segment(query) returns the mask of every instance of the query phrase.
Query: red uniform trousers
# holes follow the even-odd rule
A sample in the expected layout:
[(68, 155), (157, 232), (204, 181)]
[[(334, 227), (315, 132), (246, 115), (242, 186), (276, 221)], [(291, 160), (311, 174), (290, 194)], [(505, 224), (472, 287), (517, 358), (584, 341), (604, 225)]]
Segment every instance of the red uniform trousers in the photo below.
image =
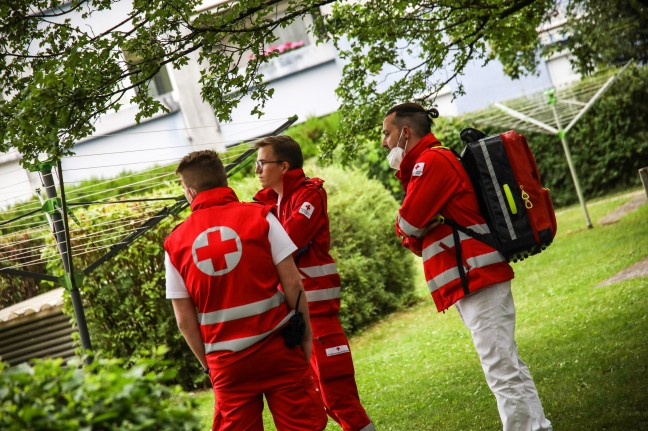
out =
[(327, 418), (308, 365), (300, 348), (288, 349), (285, 344), (280, 332), (271, 336), (255, 351), (220, 368), (210, 368), (210, 376), (216, 400), (213, 431), (263, 431), (262, 411), (264, 407), (263, 394), (265, 396), (275, 424), (277, 431), (320, 431), (326, 427)]
[[(311, 318), (314, 339), (311, 360), (311, 365), (328, 415), (338, 423), (344, 431), (374, 430), (372, 423), (360, 401), (359, 395), (354, 375), (354, 367), (350, 348), (348, 340), (342, 329), (337, 316)], [(334, 319), (339, 327), (339, 332), (318, 335), (318, 330), (322, 320)], [(321, 326), (331, 328), (330, 321)]]

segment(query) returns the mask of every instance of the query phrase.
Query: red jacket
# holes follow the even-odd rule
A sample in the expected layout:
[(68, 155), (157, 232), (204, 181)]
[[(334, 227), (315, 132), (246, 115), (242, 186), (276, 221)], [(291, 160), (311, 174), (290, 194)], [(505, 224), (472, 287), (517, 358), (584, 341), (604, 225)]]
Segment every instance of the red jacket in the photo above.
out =
[[(261, 190), (255, 195), (254, 199), (270, 207), (277, 217), (299, 250), (294, 255), (295, 261), (302, 277), (302, 281), (308, 301), (312, 327), (315, 336), (342, 331), (337, 315), (340, 308), (340, 279), (335, 262), (329, 253), (330, 247), (330, 235), (327, 208), (327, 196), (323, 186), (324, 181), (318, 178), (306, 178), (302, 169), (292, 169), (283, 175), (283, 194), (278, 207), (278, 194), (271, 188)], [(331, 319), (326, 317), (336, 317)]]
[(233, 190), (227, 187), (219, 187), (199, 193), (191, 204), (192, 214), (174, 229), (165, 241), (164, 246), (173, 266), (179, 271), (192, 300), (198, 310), (198, 316), (208, 361), (213, 362), (219, 358), (247, 349), (267, 337), (285, 324), (291, 314), (285, 304), (284, 295), (276, 289), (279, 282), (276, 268), (273, 262), (268, 238), (269, 226), (266, 217), (269, 209), (253, 204), (239, 202)]
[[(480, 212), (475, 193), (467, 173), (455, 155), (447, 149), (437, 148), (440, 144), (434, 135), (430, 133), (424, 137), (406, 154), (397, 175), (406, 193), (397, 218), (397, 232), (405, 237), (403, 244), (423, 257), (425, 277), (438, 310), (443, 311), (465, 296), (457, 266), (452, 229), (449, 225), (443, 224), (425, 233), (425, 227), (438, 214), (471, 228), (481, 233), (489, 233), (488, 228)], [(464, 269), (467, 275), (470, 292), (514, 278), (513, 270), (498, 251), (477, 240), (460, 233), (460, 237)]]

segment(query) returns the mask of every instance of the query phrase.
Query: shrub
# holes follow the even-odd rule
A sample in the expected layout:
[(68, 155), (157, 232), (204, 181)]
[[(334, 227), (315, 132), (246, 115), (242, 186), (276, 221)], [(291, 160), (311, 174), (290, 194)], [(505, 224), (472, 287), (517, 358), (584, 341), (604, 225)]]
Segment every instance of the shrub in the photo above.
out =
[[(318, 169), (310, 164), (304, 169), (309, 175), (323, 178), (328, 195), (328, 207), (331, 235), (331, 253), (335, 260), (342, 280), (342, 290), (340, 319), (347, 334), (357, 332), (387, 314), (414, 302), (413, 258), (410, 252), (401, 246), (394, 233), (394, 222), (398, 204), (378, 181), (370, 180), (356, 170), (348, 170), (333, 166)], [(234, 186), (241, 199), (249, 201), (259, 186), (257, 179), (248, 179)]]
[[(0, 267), (10, 267), (18, 264), (21, 270), (41, 274), (46, 273), (46, 266), (43, 262), (35, 261), (30, 252), (24, 250), (36, 249), (45, 243), (41, 235), (34, 233), (35, 229), (25, 229), (27, 220), (33, 226), (40, 222), (43, 226), (47, 225), (47, 220), (44, 213), (30, 215), (31, 212), (41, 206), (35, 197), (29, 201), (0, 212)], [(0, 310), (51, 290), (51, 286), (32, 278), (13, 275), (0, 271)]]
[(131, 368), (125, 370), (121, 361), (101, 359), (83, 368), (76, 361), (63, 366), (61, 359), (35, 360), (33, 365), (24, 364), (11, 368), (0, 362), (0, 429), (7, 431), (77, 431), (82, 430), (105, 431), (128, 430), (155, 431), (198, 430), (200, 423), (194, 415), (196, 402), (182, 393), (179, 387), (168, 387), (161, 383), (173, 378), (173, 372), (156, 373), (150, 371), (153, 360), (139, 361)]
[(336, 111), (335, 113), (320, 117), (309, 117), (303, 123), (297, 124), (289, 128), (285, 133), (293, 138), (300, 144), (303, 153), (304, 159), (315, 157), (320, 155), (319, 146), (324, 136), (329, 134), (337, 128), (339, 123), (339, 116)]

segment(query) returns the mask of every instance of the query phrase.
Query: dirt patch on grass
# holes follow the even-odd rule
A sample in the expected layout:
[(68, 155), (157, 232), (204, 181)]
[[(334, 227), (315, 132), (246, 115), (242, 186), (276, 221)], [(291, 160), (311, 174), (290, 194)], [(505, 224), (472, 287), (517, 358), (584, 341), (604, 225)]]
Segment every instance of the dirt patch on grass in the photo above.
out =
[(609, 285), (618, 282), (634, 278), (643, 277), (648, 276), (648, 256), (642, 260), (630, 266), (613, 276), (595, 286), (596, 288), (601, 287)]
[[(595, 286), (596, 288), (601, 287), (625, 280), (635, 278), (648, 276), (648, 256), (642, 260), (628, 267), (611, 277)], [(616, 223), (625, 215), (637, 209), (642, 205), (646, 203), (647, 199), (646, 195), (643, 191), (634, 196), (631, 200), (620, 206), (600, 220), (600, 224), (606, 225)]]
[(647, 197), (645, 193), (642, 191), (636, 194), (631, 200), (620, 206), (613, 211), (602, 218), (599, 222), (600, 224), (605, 225), (616, 223), (625, 215), (637, 209), (642, 205), (646, 203)]

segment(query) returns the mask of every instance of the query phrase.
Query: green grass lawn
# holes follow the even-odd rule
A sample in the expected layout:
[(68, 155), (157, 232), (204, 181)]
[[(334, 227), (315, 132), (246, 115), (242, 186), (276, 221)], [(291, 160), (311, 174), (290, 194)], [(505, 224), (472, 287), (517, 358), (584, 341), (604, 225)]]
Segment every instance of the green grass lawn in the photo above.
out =
[[(616, 224), (603, 226), (597, 223), (602, 217), (631, 198), (626, 194), (588, 203), (588, 208), (594, 229), (586, 229), (582, 209), (578, 205), (558, 212), (558, 237), (548, 250), (525, 261), (513, 264), (516, 274), (513, 289), (517, 310), (517, 342), (521, 356), (531, 370), (547, 415), (557, 431), (596, 430), (648, 430), (648, 277), (638, 278), (598, 288), (597, 284), (648, 255), (648, 204), (625, 216)], [(363, 403), (379, 430), (407, 431), (438, 430), (499, 430), (501, 426), (494, 398), (486, 384), (468, 332), (454, 309), (438, 314), (425, 288), (420, 262), (417, 263), (421, 302), (409, 309), (390, 316), (351, 340), (358, 384)], [(201, 402), (200, 416), (204, 418), (205, 430), (210, 428), (213, 411), (213, 396), (210, 391), (197, 394)], [(265, 414), (266, 429), (275, 430), (267, 408)], [(340, 430), (335, 422), (330, 421), (327, 430)]]

